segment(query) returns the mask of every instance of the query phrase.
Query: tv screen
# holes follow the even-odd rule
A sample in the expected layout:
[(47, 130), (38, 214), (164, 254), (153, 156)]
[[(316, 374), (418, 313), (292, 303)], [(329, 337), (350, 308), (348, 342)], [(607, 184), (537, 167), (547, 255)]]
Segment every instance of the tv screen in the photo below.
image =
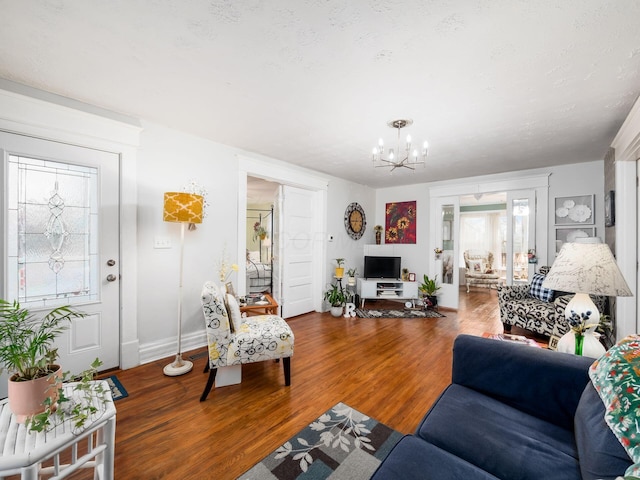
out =
[(366, 256), (364, 257), (364, 278), (368, 279), (371, 278), (378, 278), (399, 279), (401, 276), (401, 257)]

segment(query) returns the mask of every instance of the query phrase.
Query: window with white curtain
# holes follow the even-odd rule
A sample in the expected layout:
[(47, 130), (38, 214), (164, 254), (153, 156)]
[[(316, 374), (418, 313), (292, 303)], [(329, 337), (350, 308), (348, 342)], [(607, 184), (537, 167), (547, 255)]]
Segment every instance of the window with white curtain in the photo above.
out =
[(507, 229), (506, 208), (505, 210), (491, 211), (484, 212), (480, 211), (466, 212), (460, 211), (460, 265), (464, 266), (463, 252), (467, 250), (478, 251), (485, 251), (493, 253), (494, 259), (494, 269), (505, 271), (506, 267), (506, 235)]

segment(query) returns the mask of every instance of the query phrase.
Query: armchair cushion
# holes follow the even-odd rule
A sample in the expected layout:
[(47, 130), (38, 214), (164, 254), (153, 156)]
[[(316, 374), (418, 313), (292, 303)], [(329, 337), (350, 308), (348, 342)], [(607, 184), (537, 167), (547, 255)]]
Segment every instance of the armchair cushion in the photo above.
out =
[(240, 331), (243, 321), (242, 315), (237, 301), (235, 297), (230, 294), (226, 294), (226, 303), (229, 315), (231, 319), (232, 332), (236, 332)]
[(538, 273), (533, 275), (530, 287), (530, 295), (535, 298), (536, 298), (545, 302), (549, 302), (553, 301), (554, 297), (554, 291), (550, 289), (543, 288), (542, 285), (545, 279), (545, 275)]

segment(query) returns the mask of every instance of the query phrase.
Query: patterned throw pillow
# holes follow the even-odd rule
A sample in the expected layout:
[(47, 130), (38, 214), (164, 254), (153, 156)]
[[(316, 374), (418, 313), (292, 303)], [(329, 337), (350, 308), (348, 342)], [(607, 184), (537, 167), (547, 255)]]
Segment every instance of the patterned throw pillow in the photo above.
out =
[(638, 424), (640, 416), (640, 335), (631, 335), (622, 340), (591, 365), (589, 372), (590, 378), (605, 406), (605, 421), (635, 463), (626, 471), (625, 476), (640, 476), (640, 428)]
[(482, 261), (480, 260), (469, 260), (469, 268), (471, 272), (471, 273), (478, 274), (484, 273), (484, 266)]
[(538, 273), (534, 274), (530, 287), (530, 296), (546, 302), (550, 302), (553, 301), (554, 291), (550, 289), (543, 288), (542, 285), (546, 276)]
[(242, 324), (243, 320), (240, 309), (238, 303), (236, 299), (233, 295), (226, 294), (226, 298), (227, 308), (233, 327), (232, 331), (239, 332)]

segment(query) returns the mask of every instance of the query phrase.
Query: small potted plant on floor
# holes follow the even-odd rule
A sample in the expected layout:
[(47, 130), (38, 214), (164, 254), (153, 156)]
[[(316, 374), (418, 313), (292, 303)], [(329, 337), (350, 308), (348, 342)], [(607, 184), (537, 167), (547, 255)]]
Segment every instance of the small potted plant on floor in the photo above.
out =
[(437, 292), (441, 288), (437, 283), (437, 274), (432, 280), (426, 273), (423, 277), (423, 281), (418, 287), (420, 291), (423, 295), (423, 299), (425, 306), (425, 308), (430, 307), (437, 307)]
[[(51, 423), (50, 416), (54, 415), (58, 403), (70, 401), (62, 393), (62, 383), (65, 378), (60, 366), (56, 364), (57, 350), (53, 345), (56, 338), (65, 330), (72, 319), (85, 317), (84, 315), (68, 306), (58, 307), (41, 316), (36, 316), (17, 302), (10, 302), (0, 299), (0, 371), (6, 370), (9, 374), (9, 407), (20, 423), (31, 422), (31, 430), (45, 430)], [(72, 409), (74, 424), (81, 427), (86, 419), (88, 410), (75, 404)], [(93, 373), (100, 363), (98, 359), (92, 366)], [(84, 378), (86, 387), (88, 378)], [(85, 372), (80, 376), (87, 376)]]
[(339, 285), (335, 284), (330, 284), (324, 294), (324, 298), (331, 306), (330, 312), (332, 316), (337, 317), (342, 316), (343, 312), (343, 307), (347, 300), (346, 295)]

